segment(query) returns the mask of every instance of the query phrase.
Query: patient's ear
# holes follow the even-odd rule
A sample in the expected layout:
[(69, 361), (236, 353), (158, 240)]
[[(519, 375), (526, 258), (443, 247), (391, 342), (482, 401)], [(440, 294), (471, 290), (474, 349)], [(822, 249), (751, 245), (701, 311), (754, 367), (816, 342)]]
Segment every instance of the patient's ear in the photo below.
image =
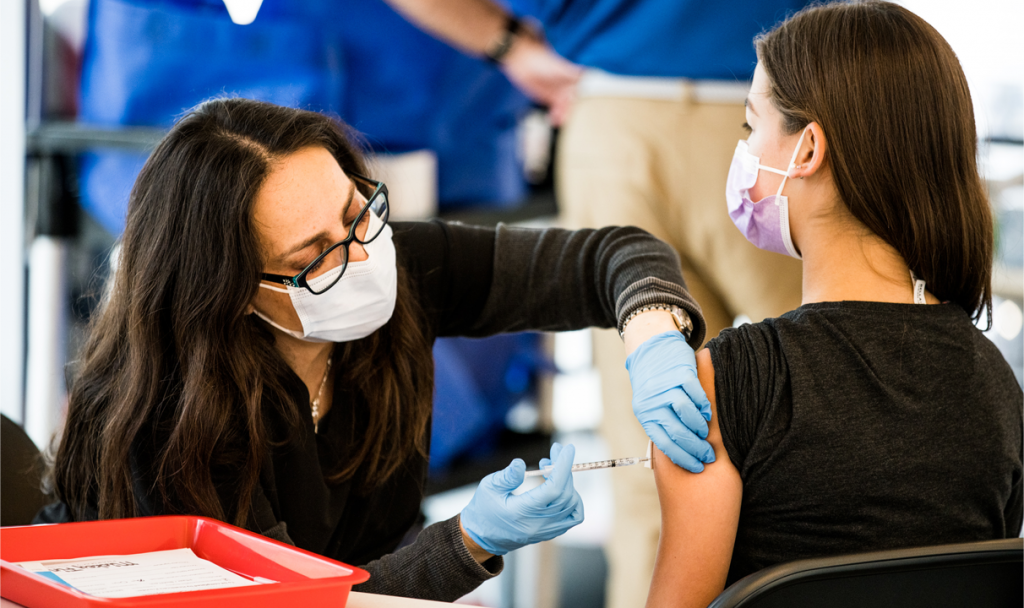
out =
[(790, 178), (802, 178), (814, 175), (824, 167), (827, 149), (827, 142), (823, 131), (818, 123), (812, 122), (805, 127), (805, 133), (795, 161), (795, 167), (789, 172)]

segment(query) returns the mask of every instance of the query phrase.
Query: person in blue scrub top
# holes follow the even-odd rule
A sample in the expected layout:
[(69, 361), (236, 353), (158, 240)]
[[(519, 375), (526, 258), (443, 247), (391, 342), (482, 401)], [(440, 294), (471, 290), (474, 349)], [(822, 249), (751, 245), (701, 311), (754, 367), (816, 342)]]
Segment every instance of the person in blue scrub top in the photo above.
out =
[[(755, 321), (781, 314), (800, 304), (800, 262), (768, 254), (749, 245), (732, 227), (722, 202), (721, 188), (737, 138), (743, 137), (744, 101), (756, 60), (751, 39), (808, 3), (804, 0), (746, 0), (715, 2), (701, 0), (514, 0), (502, 6), (492, 0), (387, 0), (412, 21), (468, 53), (495, 60), (510, 80), (529, 96), (551, 107), (552, 120), (563, 123), (557, 149), (555, 178), (558, 202), (570, 226), (636, 225), (671, 243), (680, 255), (691, 292), (701, 305), (711, 339), (741, 314)], [(601, 430), (613, 454), (632, 454), (642, 450), (648, 435), (674, 463), (696, 472), (714, 456), (709, 444), (687, 456), (687, 444), (701, 438), (685, 433), (685, 425), (666, 409), (651, 408), (647, 397), (632, 395), (618, 336), (612, 331), (594, 331), (594, 358), (601, 375), (604, 412)], [(644, 604), (659, 533), (658, 502), (652, 478), (642, 470), (624, 470), (613, 476), (616, 518), (606, 552), (610, 568), (607, 606), (626, 608)], [(622, 406), (633, 399), (634, 413)], [(683, 437), (676, 446), (669, 437)]]
[[(554, 465), (539, 488), (512, 494), (524, 482), (525, 463), (519, 459), (483, 480), (461, 514), (426, 528), (408, 546), (399, 547), (419, 517), (427, 476), (434, 380), (433, 341), (442, 336), (478, 337), (513, 331), (562, 331), (594, 326), (618, 328), (633, 349), (666, 332), (699, 345), (705, 330), (699, 308), (686, 290), (676, 254), (663, 242), (635, 227), (588, 230), (481, 228), (443, 222), (391, 222), (388, 187), (372, 178), (346, 127), (323, 115), (246, 99), (219, 99), (203, 103), (177, 122), (151, 155), (133, 188), (118, 262), (106, 299), (93, 319), (69, 395), (67, 418), (50, 474), (58, 501), (41, 510), (36, 523), (179, 514), (206, 515), (368, 570), (372, 577), (356, 590), (452, 602), (501, 571), (504, 553), (555, 537), (583, 521), (583, 505), (572, 479), (573, 447), (555, 444), (540, 466)], [(658, 378), (659, 355), (655, 352), (640, 364)], [(651, 383), (667, 402), (683, 389)], [(705, 418), (694, 408), (683, 413), (706, 430)], [(694, 374), (689, 387), (708, 404)]]

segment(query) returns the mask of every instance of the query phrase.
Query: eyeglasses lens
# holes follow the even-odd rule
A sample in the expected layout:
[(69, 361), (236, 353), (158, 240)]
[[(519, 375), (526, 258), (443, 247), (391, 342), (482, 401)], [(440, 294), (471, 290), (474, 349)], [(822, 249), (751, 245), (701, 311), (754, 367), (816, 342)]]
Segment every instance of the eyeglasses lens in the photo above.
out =
[[(318, 295), (326, 291), (335, 285), (343, 274), (348, 260), (348, 247), (343, 245), (339, 245), (330, 250), (315, 268), (309, 271), (306, 276), (306, 284), (311, 292)], [(339, 267), (342, 267), (342, 271), (333, 276), (333, 279), (329, 281), (316, 281), (317, 278)]]
[[(339, 243), (327, 253), (319, 263), (306, 274), (306, 287), (313, 293), (319, 295), (330, 289), (340, 280), (348, 261), (349, 246)], [(380, 235), (389, 218), (389, 204), (387, 190), (382, 188), (371, 197), (364, 212), (362, 212), (354, 234), (356, 243), (368, 244)], [(315, 279), (338, 267), (342, 265), (342, 272), (335, 275), (328, 284)], [(370, 213), (377, 217), (377, 221), (371, 221)]]
[[(386, 193), (381, 191), (368, 203), (369, 207), (363, 215), (356, 230), (356, 239), (361, 243), (365, 244), (374, 240), (382, 231), (388, 219), (389, 213), (389, 206)], [(370, 222), (370, 213), (376, 214), (378, 221)]]

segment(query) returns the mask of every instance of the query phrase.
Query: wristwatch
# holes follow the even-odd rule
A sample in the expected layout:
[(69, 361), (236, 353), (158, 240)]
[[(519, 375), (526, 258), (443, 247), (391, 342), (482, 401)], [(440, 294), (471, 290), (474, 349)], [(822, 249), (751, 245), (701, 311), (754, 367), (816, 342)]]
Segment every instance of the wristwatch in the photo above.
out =
[(522, 24), (515, 16), (509, 15), (506, 18), (505, 27), (499, 40), (493, 45), (485, 51), (485, 57), (487, 61), (493, 64), (498, 64), (511, 49), (514, 43), (516, 38), (520, 33), (522, 29)]
[(620, 337), (624, 339), (624, 332), (629, 322), (635, 317), (642, 313), (654, 310), (663, 310), (669, 312), (678, 330), (683, 334), (685, 339), (688, 341), (693, 330), (693, 325), (689, 315), (685, 310), (677, 305), (669, 304), (653, 304), (644, 306), (634, 310), (627, 316), (622, 325), (622, 329), (619, 331)]

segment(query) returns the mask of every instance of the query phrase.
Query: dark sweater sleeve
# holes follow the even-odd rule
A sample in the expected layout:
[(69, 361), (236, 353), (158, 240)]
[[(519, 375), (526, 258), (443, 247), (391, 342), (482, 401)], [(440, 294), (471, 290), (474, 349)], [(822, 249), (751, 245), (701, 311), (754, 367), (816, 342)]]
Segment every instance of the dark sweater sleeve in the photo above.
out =
[(438, 601), (451, 602), (469, 593), (483, 582), (500, 574), (503, 568), (503, 558), (497, 555), (481, 565), (471, 555), (463, 542), (458, 515), (448, 520), (427, 527), (418, 535), (414, 543), (362, 566), (372, 577), (366, 582), (353, 588), (355, 591)]
[(675, 250), (648, 233), (635, 227), (612, 227), (595, 230), (532, 229), (499, 225), (493, 229), (436, 221), (394, 223), (396, 246), (403, 264), (409, 271), (426, 313), (438, 336), (461, 336), (478, 337), (514, 331), (561, 331), (595, 327), (619, 327), (632, 311), (649, 304), (675, 304), (687, 310), (695, 327), (689, 342), (696, 348), (704, 340), (705, 326), (698, 303), (688, 294)]
[[(423, 530), (412, 544), (360, 566), (371, 575), (368, 581), (354, 587), (354, 591), (446, 602), (451, 602), (469, 593), (485, 581), (500, 574), (503, 568), (503, 558), (496, 555), (481, 565), (474, 559), (463, 542), (458, 515), (451, 519), (431, 525)], [(264, 530), (263, 535), (291, 545), (295, 544), (288, 534), (285, 522)]]
[(572, 231), (552, 228), (541, 230), (499, 225), (495, 230), (493, 273), (489, 294), (481, 314), (468, 329), (467, 335), (486, 335), (500, 332), (529, 330), (560, 331), (592, 327), (620, 327), (630, 312), (645, 305), (658, 303), (679, 305), (689, 313), (694, 324), (690, 344), (699, 345), (703, 340), (705, 326), (699, 307), (686, 290), (677, 255), (671, 247), (639, 228), (621, 227)]

